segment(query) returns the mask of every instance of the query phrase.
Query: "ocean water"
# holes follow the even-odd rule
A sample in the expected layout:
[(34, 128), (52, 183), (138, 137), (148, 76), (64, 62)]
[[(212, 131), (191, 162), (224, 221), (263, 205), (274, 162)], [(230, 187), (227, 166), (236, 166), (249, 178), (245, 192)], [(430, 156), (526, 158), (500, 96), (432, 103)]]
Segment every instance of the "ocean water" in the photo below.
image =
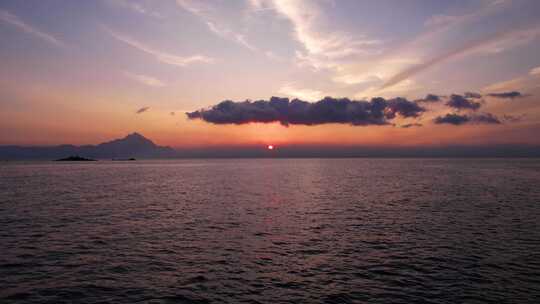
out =
[(33, 162), (0, 164), (0, 303), (540, 303), (540, 159), (234, 159), (77, 163)]

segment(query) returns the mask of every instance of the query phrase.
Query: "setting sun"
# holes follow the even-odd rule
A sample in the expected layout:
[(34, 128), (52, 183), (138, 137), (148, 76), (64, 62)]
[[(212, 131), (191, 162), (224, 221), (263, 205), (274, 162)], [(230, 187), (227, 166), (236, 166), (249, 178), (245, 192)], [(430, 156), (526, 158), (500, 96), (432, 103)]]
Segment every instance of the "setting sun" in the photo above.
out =
[(269, 150), (273, 150), (274, 148), (274, 146), (272, 145), (268, 145), (267, 148)]

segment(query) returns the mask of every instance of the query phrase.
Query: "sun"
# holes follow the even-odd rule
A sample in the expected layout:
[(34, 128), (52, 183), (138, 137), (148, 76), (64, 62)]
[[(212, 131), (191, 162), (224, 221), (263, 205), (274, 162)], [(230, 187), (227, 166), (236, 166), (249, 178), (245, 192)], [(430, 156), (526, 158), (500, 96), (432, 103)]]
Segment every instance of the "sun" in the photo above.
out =
[(268, 145), (267, 148), (269, 150), (273, 150), (274, 148), (274, 146), (272, 145)]

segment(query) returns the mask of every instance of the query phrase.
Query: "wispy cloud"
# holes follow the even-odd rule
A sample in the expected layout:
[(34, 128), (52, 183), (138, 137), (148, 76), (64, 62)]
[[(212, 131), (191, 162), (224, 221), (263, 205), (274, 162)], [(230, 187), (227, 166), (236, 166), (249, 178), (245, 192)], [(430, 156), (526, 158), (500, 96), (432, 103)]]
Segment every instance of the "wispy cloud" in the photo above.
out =
[(181, 7), (187, 11), (200, 18), (206, 25), (210, 31), (220, 37), (237, 43), (252, 51), (256, 51), (259, 49), (250, 43), (244, 33), (233, 30), (229, 27), (217, 21), (217, 19), (214, 15), (216, 10), (208, 2), (188, 0), (176, 0), (176, 3)]
[(125, 75), (130, 78), (140, 83), (144, 84), (148, 86), (157, 87), (161, 87), (165, 86), (165, 83), (164, 83), (158, 79), (157, 79), (153, 77), (144, 75), (129, 73), (131, 72), (125, 72)]
[(527, 44), (540, 37), (540, 26), (536, 26), (528, 29), (516, 30), (512, 34), (485, 46), (486, 47), (480, 50), (480, 52), (491, 53), (500, 53), (519, 46)]
[(375, 96), (379, 96), (388, 97), (394, 95), (406, 95), (416, 91), (421, 91), (425, 88), (422, 85), (415, 81), (411, 79), (407, 79), (402, 81), (398, 84), (391, 87), (382, 89), (377, 83), (355, 94), (355, 98), (365, 98)]
[[(513, 8), (511, 1), (486, 1), (474, 11), (469, 11), (461, 15), (435, 15), (427, 19), (425, 23), (426, 30), (400, 44), (392, 45), (384, 44), (384, 51), (380, 56), (364, 59), (360, 58), (357, 63), (341, 65), (333, 78), (335, 82), (348, 85), (358, 85), (364, 87), (357, 97), (366, 91), (375, 92), (379, 94), (386, 93), (400, 84), (435, 67), (446, 63), (451, 60), (484, 53), (498, 53), (530, 42), (538, 36), (537, 32), (538, 24), (534, 21), (525, 21), (517, 23), (500, 25), (487, 29), (481, 25), (487, 22), (496, 22), (496, 20), (504, 20), (503, 15)], [(412, 86), (409, 92), (416, 90)], [(371, 87), (366, 90), (366, 86)]]
[(425, 27), (432, 27), (447, 26), (454, 23), (462, 21), (473, 16), (472, 14), (458, 16), (454, 15), (437, 14), (428, 18), (424, 23)]
[(369, 39), (365, 37), (352, 37), (350, 33), (328, 30), (329, 24), (325, 19), (322, 8), (318, 7), (314, 2), (302, 1), (270, 0), (258, 0), (249, 2), (254, 10), (267, 10), (274, 11), (281, 16), (286, 18), (291, 22), (293, 29), (292, 33), (294, 38), (301, 43), (304, 49), (296, 51), (297, 57), (301, 64), (308, 65), (318, 69), (336, 67), (336, 61), (343, 59), (349, 56), (372, 53), (378, 51), (377, 46), (381, 43), (376, 39)]
[(153, 48), (131, 38), (127, 36), (118, 33), (106, 27), (105, 26), (105, 30), (112, 36), (118, 40), (123, 42), (141, 51), (151, 55), (155, 57), (159, 61), (166, 64), (178, 66), (183, 67), (191, 64), (198, 63), (211, 63), (215, 60), (213, 58), (203, 55), (180, 56), (164, 52)]
[(51, 44), (62, 47), (66, 45), (62, 41), (50, 34), (36, 28), (26, 23), (21, 19), (17, 16), (12, 14), (9, 12), (4, 10), (0, 10), (0, 20), (13, 26), (19, 29)]
[(295, 87), (294, 84), (286, 84), (279, 89), (278, 93), (288, 96), (294, 97), (310, 101), (313, 101), (318, 100), (324, 97), (323, 93), (321, 91), (309, 89), (305, 89)]
[[(540, 87), (540, 66), (532, 69), (526, 74), (522, 76), (508, 80), (503, 81), (491, 84), (483, 88), (482, 91), (487, 92), (503, 93), (505, 92), (519, 90), (529, 90), (534, 89)], [(524, 97), (528, 97), (525, 93)]]
[[(372, 33), (352, 33), (335, 28), (334, 24), (327, 13), (325, 5), (337, 4), (337, 2), (326, 1), (248, 0), (253, 12), (265, 14), (274, 14), (289, 21), (292, 27), (291, 35), (301, 46), (294, 51), (298, 65), (312, 68), (316, 70), (327, 69), (329, 79), (338, 84), (348, 86), (358, 86), (361, 90), (354, 97), (396, 94), (396, 92), (409, 93), (421, 88), (410, 78), (434, 66), (453, 58), (472, 53), (473, 50), (466, 49), (462, 50), (459, 42), (449, 38), (462, 28), (504, 9), (508, 3), (495, 4), (488, 2), (477, 10), (463, 15), (437, 15), (426, 21), (426, 30), (414, 37), (400, 44), (391, 45), (389, 41)], [(447, 48), (430, 47), (442, 45), (441, 42), (451, 43)], [(492, 50), (501, 48), (489, 45)], [(475, 50), (483, 49), (478, 46)], [(482, 48), (487, 52), (488, 48)]]
[(148, 111), (151, 108), (149, 107), (145, 106), (147, 107), (142, 107), (135, 112), (137, 114), (141, 114)]
[[(506, 47), (511, 47), (518, 43), (522, 42), (522, 39), (530, 40), (540, 34), (540, 28), (535, 28), (531, 29), (525, 29), (511, 30), (494, 34), (465, 44), (460, 47), (434, 57), (419, 64), (410, 67), (398, 73), (389, 79), (382, 85), (381, 89), (388, 88), (429, 69), (446, 61), (480, 51), (487, 51), (498, 45), (506, 45)], [(516, 37), (521, 37), (521, 39)]]
[(112, 6), (118, 6), (116, 7), (126, 8), (137, 13), (151, 17), (161, 19), (165, 18), (162, 14), (156, 11), (150, 9), (140, 3), (134, 1), (122, 0), (105, 0), (105, 4), (106, 3)]
[(530, 70), (529, 73), (531, 75), (540, 75), (540, 66), (538, 67), (536, 67)]

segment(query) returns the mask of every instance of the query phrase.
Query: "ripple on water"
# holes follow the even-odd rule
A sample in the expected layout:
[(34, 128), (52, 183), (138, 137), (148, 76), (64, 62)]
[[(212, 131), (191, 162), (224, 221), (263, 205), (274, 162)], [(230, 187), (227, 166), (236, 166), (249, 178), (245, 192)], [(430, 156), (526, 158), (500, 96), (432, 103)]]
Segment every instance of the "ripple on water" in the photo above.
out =
[(94, 165), (43, 163), (0, 163), (0, 303), (390, 303), (540, 303), (540, 187), (540, 160), (512, 159), (312, 159), (299, 160), (215, 160), (143, 161), (118, 166), (106, 161)]

